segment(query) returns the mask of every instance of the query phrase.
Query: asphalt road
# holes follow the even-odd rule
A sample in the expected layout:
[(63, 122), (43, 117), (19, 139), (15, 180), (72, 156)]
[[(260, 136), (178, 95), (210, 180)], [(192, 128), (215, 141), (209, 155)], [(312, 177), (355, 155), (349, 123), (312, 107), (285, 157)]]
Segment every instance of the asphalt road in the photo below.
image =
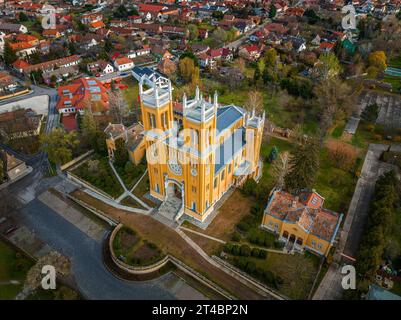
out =
[(150, 281), (133, 283), (124, 281), (117, 278), (110, 273), (103, 264), (101, 244), (92, 239), (82, 232), (77, 228), (41, 202), (35, 199), (16, 213), (16, 218), (22, 222), (29, 228), (33, 230), (43, 241), (58, 251), (69, 257), (72, 262), (72, 269), (77, 285), (84, 296), (88, 299), (112, 300), (119, 299), (129, 300), (136, 299), (175, 299), (175, 297), (160, 285), (160, 279)]

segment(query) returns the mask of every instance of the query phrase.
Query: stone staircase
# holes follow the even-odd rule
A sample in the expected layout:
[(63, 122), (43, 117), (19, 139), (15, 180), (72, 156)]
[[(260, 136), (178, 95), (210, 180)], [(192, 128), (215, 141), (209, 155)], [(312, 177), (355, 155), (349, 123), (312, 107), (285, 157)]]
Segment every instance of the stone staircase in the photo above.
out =
[(173, 196), (170, 196), (162, 203), (158, 210), (161, 215), (169, 219), (170, 220), (174, 221), (176, 216), (179, 212), (182, 206), (182, 200), (177, 198)]

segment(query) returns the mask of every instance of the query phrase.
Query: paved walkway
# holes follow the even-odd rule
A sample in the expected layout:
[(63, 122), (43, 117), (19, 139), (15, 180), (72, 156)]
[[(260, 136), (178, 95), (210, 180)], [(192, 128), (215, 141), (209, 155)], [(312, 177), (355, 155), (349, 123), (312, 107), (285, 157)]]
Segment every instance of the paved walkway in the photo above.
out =
[[(378, 178), (384, 173), (395, 167), (378, 160), (382, 152), (388, 149), (388, 145), (376, 144), (370, 144), (362, 169), (360, 178), (357, 183), (353, 197), (350, 204), (349, 209), (342, 228), (339, 235), (339, 242), (337, 246), (335, 258), (340, 261), (340, 255), (344, 254), (351, 257), (355, 257), (359, 246), (367, 219), (369, 204), (374, 191), (375, 184)], [(334, 300), (341, 299), (343, 292), (341, 285), (342, 276), (341, 271), (341, 265), (333, 262), (313, 297), (313, 300)], [(393, 145), (392, 150), (397, 151), (401, 151), (401, 145)], [(352, 263), (353, 261), (346, 259), (346, 263)]]
[(151, 207), (144, 202), (136, 196), (129, 190), (128, 190), (123, 181), (116, 170), (112, 162), (110, 161), (109, 160), (109, 164), (118, 180), (124, 191), (124, 193), (116, 200), (118, 203), (124, 199), (126, 197), (130, 197), (136, 201), (141, 205), (148, 210), (151, 210)]
[(105, 230), (103, 226), (95, 222), (86, 216), (80, 211), (75, 208), (68, 203), (68, 199), (64, 200), (60, 199), (57, 195), (47, 191), (39, 195), (38, 199), (45, 204), (54, 211), (61, 215), (65, 219), (91, 238), (100, 243), (102, 243)]
[(180, 229), (185, 231), (193, 233), (198, 235), (215, 241), (223, 244), (227, 244), (225, 243), (227, 242), (220, 239), (210, 236), (200, 232), (198, 232), (194, 230), (181, 226), (180, 225)]

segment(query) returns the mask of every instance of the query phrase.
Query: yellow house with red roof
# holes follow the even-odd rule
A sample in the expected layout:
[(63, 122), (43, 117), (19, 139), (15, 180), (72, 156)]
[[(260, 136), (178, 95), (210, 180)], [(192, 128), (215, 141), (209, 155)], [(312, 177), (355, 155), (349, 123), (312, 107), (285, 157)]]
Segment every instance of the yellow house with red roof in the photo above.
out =
[(323, 208), (324, 198), (315, 191), (302, 191), (296, 196), (280, 190), (275, 190), (270, 198), (264, 213), (261, 227), (278, 235), (279, 241), (284, 242), (287, 251), (296, 251), (301, 252), (305, 249), (326, 257), (330, 250), (334, 245), (337, 233), (342, 220), (343, 215)]

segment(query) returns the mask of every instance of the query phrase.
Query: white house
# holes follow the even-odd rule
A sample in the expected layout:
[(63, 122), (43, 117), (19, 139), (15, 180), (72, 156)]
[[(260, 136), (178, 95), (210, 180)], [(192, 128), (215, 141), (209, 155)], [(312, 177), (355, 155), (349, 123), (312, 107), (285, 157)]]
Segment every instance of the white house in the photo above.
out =
[(130, 58), (126, 57), (123, 57), (115, 59), (114, 64), (115, 68), (119, 71), (125, 71), (130, 70), (134, 67), (134, 63)]

